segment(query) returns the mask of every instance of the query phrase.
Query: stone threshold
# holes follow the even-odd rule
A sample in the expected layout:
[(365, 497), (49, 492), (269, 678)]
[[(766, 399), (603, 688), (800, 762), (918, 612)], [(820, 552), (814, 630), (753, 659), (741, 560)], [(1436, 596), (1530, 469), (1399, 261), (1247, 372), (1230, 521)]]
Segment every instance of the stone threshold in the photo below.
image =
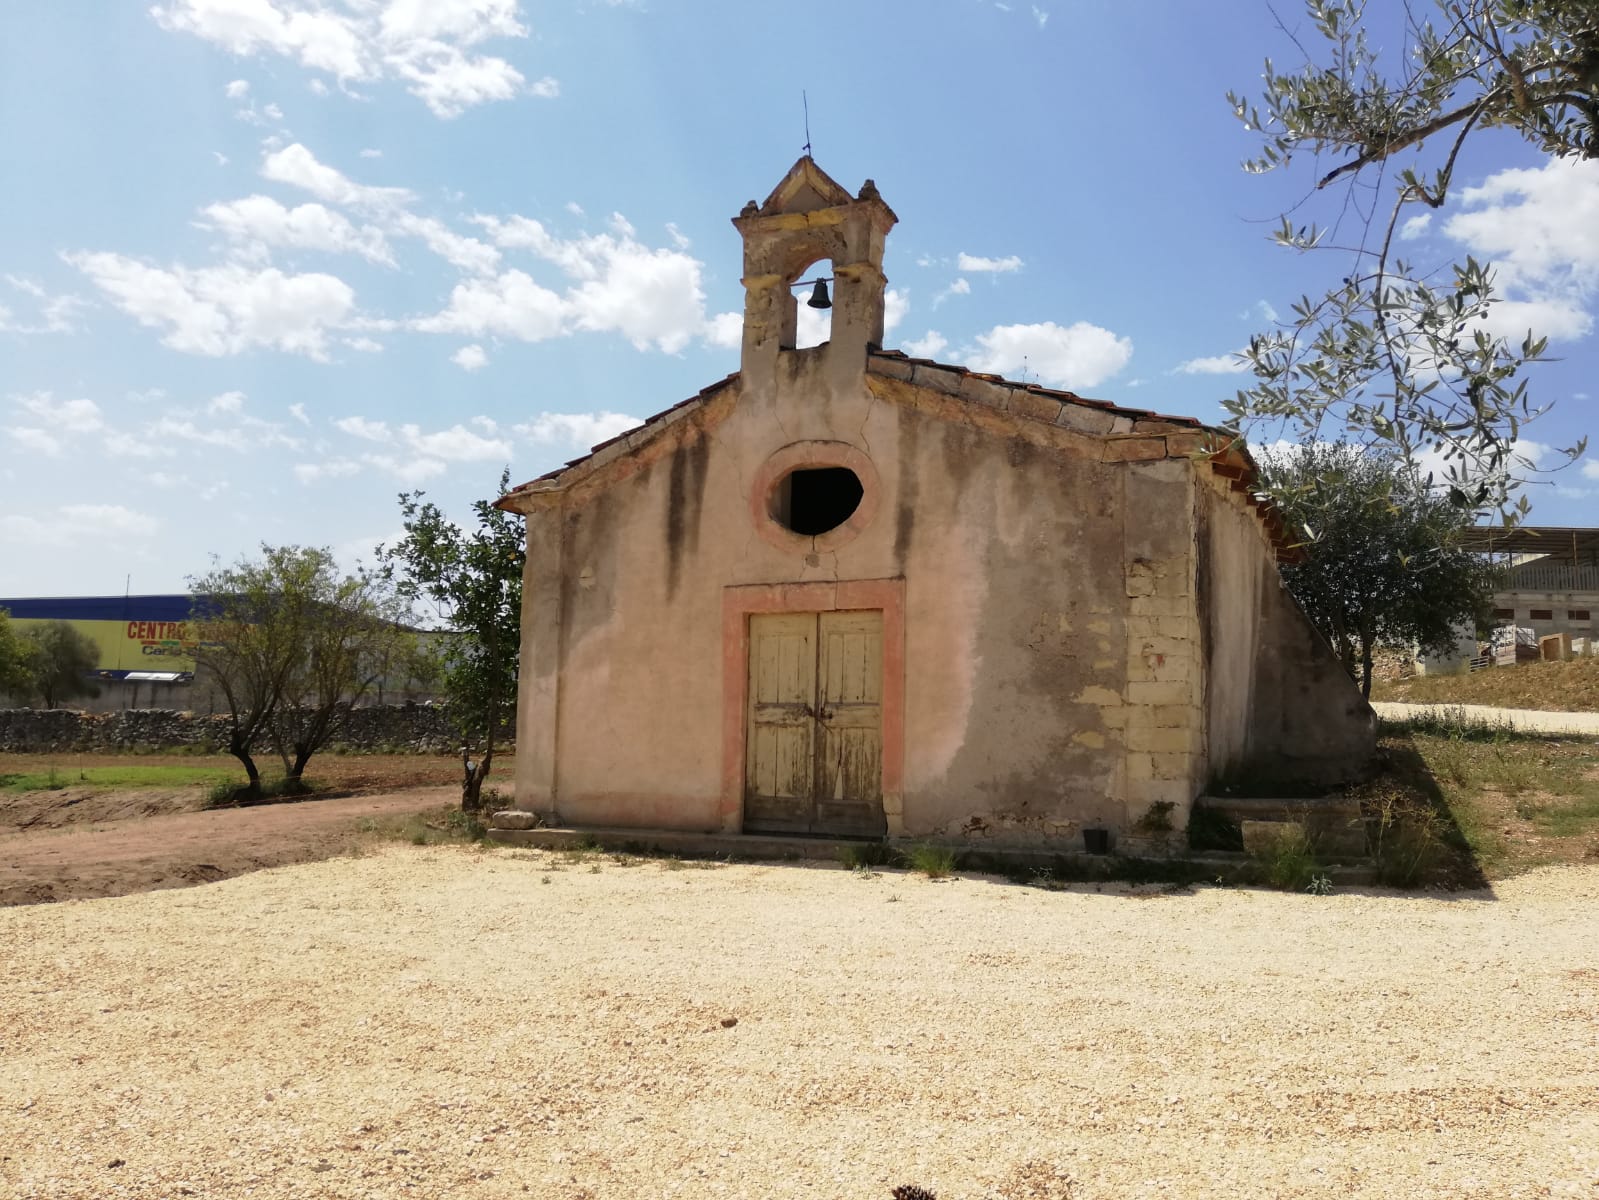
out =
[[(556, 826), (525, 829), (489, 828), (486, 836), (492, 843), (555, 851), (595, 848), (611, 853), (721, 860), (839, 863), (846, 847), (882, 846), (892, 851), (923, 844), (945, 847), (956, 852), (959, 872), (1000, 875), (1062, 867), (1073, 874), (1110, 881), (1148, 873), (1150, 882), (1160, 882), (1159, 874), (1189, 868), (1221, 878), (1249, 865), (1249, 855), (1225, 852), (1156, 856), (1116, 853), (1100, 855), (1077, 850), (973, 846), (969, 843), (914, 839), (875, 842), (870, 840), (629, 828)], [(1335, 886), (1366, 886), (1376, 881), (1372, 868), (1366, 863), (1334, 862), (1322, 870)]]

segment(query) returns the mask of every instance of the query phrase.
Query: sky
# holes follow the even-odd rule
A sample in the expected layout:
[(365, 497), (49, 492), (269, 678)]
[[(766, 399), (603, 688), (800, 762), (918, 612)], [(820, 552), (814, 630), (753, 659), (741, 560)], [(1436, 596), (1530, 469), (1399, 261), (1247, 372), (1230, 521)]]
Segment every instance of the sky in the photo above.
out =
[[(729, 219), (779, 181), (810, 138), (816, 162), (852, 192), (870, 177), (900, 218), (887, 249), (889, 347), (1138, 407), (1222, 422), (1221, 403), (1247, 382), (1233, 354), (1303, 293), (1320, 291), (1340, 265), (1270, 244), (1280, 212), (1338, 216), (1299, 170), (1252, 176), (1239, 167), (1258, 147), (1231, 114), (1226, 91), (1256, 92), (1264, 58), (1291, 65), (1294, 47), (1264, 2), (1058, 0), (814, 0), (801, 6), (703, 0), (162, 0), (148, 5), (9, 5), (0, 26), (0, 597), (180, 592), (190, 577), (271, 544), (326, 545), (351, 564), (400, 535), (397, 494), (419, 490), (462, 521), (508, 466), (513, 484), (534, 477), (737, 369), (741, 246)], [(1497, 265), (1507, 326), (1536, 322), (1558, 359), (1532, 372), (1533, 396), (1553, 409), (1525, 430), (1521, 451), (1535, 462), (1593, 432), (1599, 384), (1599, 163), (1549, 163), (1505, 135), (1489, 134), (1463, 154), (1450, 206), (1405, 230), (1410, 257), (1439, 264), (1468, 251)], [(1535, 524), (1599, 524), (1599, 448), (1529, 491)], [(1397, 22), (1394, 0), (1373, 0), (1374, 28)]]

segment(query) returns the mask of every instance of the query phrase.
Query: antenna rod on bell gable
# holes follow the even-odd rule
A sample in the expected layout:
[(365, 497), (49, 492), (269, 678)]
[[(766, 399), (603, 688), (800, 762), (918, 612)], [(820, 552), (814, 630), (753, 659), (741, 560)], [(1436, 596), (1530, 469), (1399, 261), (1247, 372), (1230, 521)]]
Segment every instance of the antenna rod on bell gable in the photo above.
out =
[(809, 129), (808, 116), (808, 97), (805, 90), (802, 88), (802, 103), (804, 110), (805, 142), (803, 149), (804, 154), (807, 158), (812, 156), (811, 137)]

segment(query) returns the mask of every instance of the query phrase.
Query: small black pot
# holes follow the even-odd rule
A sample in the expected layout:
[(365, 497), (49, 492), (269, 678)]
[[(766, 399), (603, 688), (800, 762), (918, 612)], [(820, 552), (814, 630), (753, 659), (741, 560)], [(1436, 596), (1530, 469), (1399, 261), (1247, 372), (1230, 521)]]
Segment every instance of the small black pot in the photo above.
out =
[(1091, 854), (1103, 855), (1110, 853), (1110, 832), (1105, 829), (1084, 829), (1083, 834), (1086, 851)]

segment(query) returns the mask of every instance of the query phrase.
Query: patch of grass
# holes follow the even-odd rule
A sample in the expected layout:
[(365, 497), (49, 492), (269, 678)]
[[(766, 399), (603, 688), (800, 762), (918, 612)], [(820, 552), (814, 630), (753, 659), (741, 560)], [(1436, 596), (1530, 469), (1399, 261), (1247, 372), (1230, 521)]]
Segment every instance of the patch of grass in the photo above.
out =
[(232, 777), (233, 772), (213, 767), (158, 765), (134, 765), (67, 767), (51, 764), (46, 770), (0, 775), (0, 790), (11, 792), (58, 790), (71, 786), (85, 786), (107, 789), (133, 789), (179, 787), (216, 783)]
[(1171, 832), (1174, 828), (1172, 814), (1175, 808), (1175, 803), (1171, 801), (1158, 801), (1150, 805), (1134, 824), (1135, 831), (1148, 835), (1155, 835)]
[(457, 806), (445, 806), (404, 817), (382, 818), (363, 818), (357, 827), (360, 831), (382, 840), (400, 841), (419, 846), (457, 844), (486, 844), (487, 826), (473, 814), (464, 812)]
[(305, 778), (296, 779), (266, 777), (262, 781), (259, 797), (252, 796), (246, 783), (240, 783), (234, 778), (212, 785), (207, 794), (207, 807), (214, 808), (283, 801), (313, 795), (324, 788), (317, 783)]
[(952, 875), (956, 867), (957, 857), (955, 851), (948, 847), (931, 845), (923, 843), (910, 847), (905, 853), (905, 861), (910, 869), (924, 874), (930, 879), (942, 879)]
[(1599, 711), (1599, 657), (1562, 662), (1531, 663), (1510, 667), (1494, 667), (1468, 674), (1419, 676), (1399, 681), (1378, 681), (1373, 688), (1373, 700), (1409, 703), (1490, 705), (1496, 707), (1559, 711)]
[(1264, 882), (1274, 887), (1295, 891), (1305, 890), (1314, 878), (1321, 874), (1321, 864), (1317, 855), (1313, 839), (1301, 825), (1288, 823), (1266, 846), (1254, 852), (1252, 856), (1259, 868)]
[(1379, 724), (1380, 732), (1388, 734), (1415, 734), (1446, 739), (1459, 742), (1500, 742), (1538, 740), (1547, 735), (1518, 730), (1506, 719), (1491, 719), (1469, 714), (1461, 707), (1456, 705), (1428, 709), (1420, 713), (1400, 719), (1383, 718)]
[(1242, 852), (1244, 848), (1241, 828), (1239, 824), (1222, 812), (1197, 804), (1190, 812), (1187, 828), (1187, 837), (1190, 850), (1202, 851)]
[(1584, 860), (1599, 829), (1599, 740), (1579, 737), (1525, 734), (1454, 719), (1445, 713), (1441, 719), (1385, 729), (1379, 745), (1383, 765), (1377, 776), (1351, 793), (1360, 800), (1367, 825), (1369, 844), (1381, 881), (1400, 887), (1475, 887), (1543, 865)]
[(842, 866), (854, 870), (893, 865), (896, 857), (894, 850), (882, 842), (851, 842), (840, 845), (837, 855), (838, 860)]
[(1566, 802), (1559, 802), (1534, 810), (1529, 818), (1534, 826), (1547, 836), (1565, 839), (1578, 839), (1599, 831), (1599, 788), (1589, 788), (1585, 794)]

